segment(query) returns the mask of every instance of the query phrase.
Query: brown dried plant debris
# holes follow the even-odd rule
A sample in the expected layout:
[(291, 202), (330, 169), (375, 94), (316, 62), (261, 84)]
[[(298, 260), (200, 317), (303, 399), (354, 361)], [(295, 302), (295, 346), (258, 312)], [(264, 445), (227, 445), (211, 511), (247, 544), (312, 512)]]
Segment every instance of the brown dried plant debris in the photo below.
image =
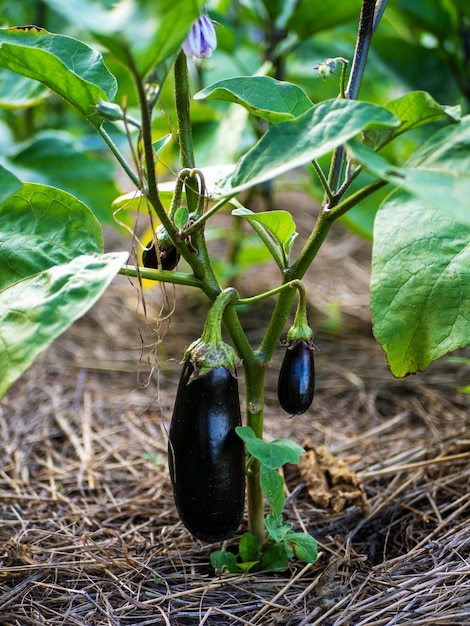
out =
[(304, 444), (305, 452), (301, 455), (298, 466), (301, 477), (307, 488), (310, 497), (313, 503), (320, 508), (333, 513), (340, 513), (348, 502), (360, 507), (364, 515), (368, 513), (370, 506), (361, 480), (345, 461), (337, 458), (322, 445), (316, 447), (310, 444)]

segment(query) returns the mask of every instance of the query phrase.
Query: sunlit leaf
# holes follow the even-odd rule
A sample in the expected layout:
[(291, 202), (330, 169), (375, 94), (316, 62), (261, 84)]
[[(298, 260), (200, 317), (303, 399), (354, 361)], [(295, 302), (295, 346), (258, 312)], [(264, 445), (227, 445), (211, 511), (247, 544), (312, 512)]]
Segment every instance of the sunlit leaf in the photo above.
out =
[(279, 244), (283, 252), (286, 261), (288, 261), (291, 249), (297, 234), (296, 227), (291, 214), (287, 211), (281, 210), (277, 210), (255, 213), (245, 208), (239, 208), (232, 211), (232, 215), (246, 218), (251, 224), (256, 223), (260, 224), (270, 232)]
[(387, 103), (386, 108), (392, 112), (400, 121), (400, 126), (393, 129), (383, 129), (366, 131), (364, 134), (366, 144), (371, 146), (376, 150), (384, 146), (398, 136), (422, 125), (440, 120), (447, 119), (451, 121), (458, 121), (461, 116), (461, 106), (450, 107), (441, 105), (435, 101), (430, 94), (422, 91), (415, 91), (406, 94)]
[(100, 225), (88, 207), (69, 194), (52, 187), (29, 183), (25, 183), (22, 188), (0, 205), (0, 265), (2, 269), (0, 273), (0, 289), (26, 277), (34, 275), (53, 266), (67, 263), (79, 255), (102, 252), (103, 240)]
[(443, 129), (434, 135), (416, 152), (405, 167), (397, 167), (364, 145), (354, 140), (347, 143), (352, 156), (371, 172), (394, 185), (411, 193), (428, 205), (442, 210), (463, 223), (470, 224), (469, 198), (470, 194), (470, 115), (459, 123)]
[(14, 72), (34, 79), (42, 83), (59, 95), (86, 117), (90, 116), (100, 101), (113, 100), (117, 89), (116, 80), (104, 64), (101, 54), (76, 39), (62, 35), (52, 34), (43, 29), (35, 27), (14, 27), (16, 28), (0, 29), (0, 65)]
[(127, 259), (128, 253), (110, 253), (105, 255), (97, 254), (89, 254), (76, 257), (69, 263), (54, 266), (33, 276), (21, 280), (0, 291), (0, 342), (2, 346), (0, 353), (0, 398), (10, 386), (59, 335), (93, 306)]
[(303, 165), (329, 152), (364, 130), (371, 128), (394, 127), (399, 124), (397, 118), (387, 109), (369, 103), (336, 99), (323, 102), (297, 118), (271, 126), (259, 142), (240, 159), (233, 173), (229, 175), (221, 186), (226, 195), (237, 193), (252, 186), (273, 178), (292, 169)]
[(0, 71), (0, 108), (11, 109), (27, 108), (38, 104), (48, 97), (49, 93), (46, 87), (35, 81), (26, 77), (21, 77), (16, 73), (2, 68)]
[(279, 122), (297, 117), (312, 107), (313, 103), (302, 89), (296, 85), (265, 76), (249, 76), (232, 78), (220, 81), (205, 88), (194, 96), (195, 100), (205, 98), (223, 100), (239, 104), (244, 107), (252, 114), (272, 122)]

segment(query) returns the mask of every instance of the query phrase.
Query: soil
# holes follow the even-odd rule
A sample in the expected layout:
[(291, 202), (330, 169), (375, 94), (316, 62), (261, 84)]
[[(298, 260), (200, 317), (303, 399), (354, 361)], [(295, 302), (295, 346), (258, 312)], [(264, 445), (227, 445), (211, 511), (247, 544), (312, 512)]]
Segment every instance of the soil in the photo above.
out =
[[(98, 304), (54, 343), (7, 393), (0, 406), (0, 626), (19, 626), (244, 625), (346, 626), (412, 624), (470, 624), (470, 418), (470, 396), (457, 389), (469, 382), (470, 367), (442, 358), (423, 373), (399, 380), (390, 375), (384, 354), (372, 336), (368, 297), (370, 244), (336, 226), (306, 277), (311, 322), (315, 329), (317, 386), (313, 405), (304, 415), (290, 418), (276, 404), (276, 382), (284, 348), (280, 346), (268, 370), (266, 389), (266, 438), (289, 437), (308, 448), (329, 453), (330, 469), (324, 473), (324, 499), (315, 499), (309, 491), (312, 468), (300, 472), (298, 466), (286, 466), (287, 502), (285, 514), (296, 530), (308, 532), (318, 539), (319, 559), (312, 565), (292, 560), (287, 572), (230, 575), (212, 570), (209, 554), (223, 545), (206, 545), (192, 538), (180, 522), (174, 507), (167, 466), (167, 433), (184, 348), (200, 335), (208, 304), (189, 288), (158, 287), (144, 289), (145, 311), (138, 282), (119, 275)], [(237, 279), (246, 296), (277, 282), (275, 268), (264, 266)], [(267, 302), (242, 314), (250, 340), (256, 345), (272, 305)], [(331, 466), (345, 468), (364, 497), (356, 499), (343, 484), (341, 497), (328, 498), (335, 485)], [(291, 195), (288, 202), (297, 207), (296, 219), (303, 239), (312, 214), (310, 203)], [(237, 541), (246, 528), (244, 522), (236, 536), (222, 547), (236, 551)], [(123, 242), (110, 233), (108, 246), (122, 250)]]

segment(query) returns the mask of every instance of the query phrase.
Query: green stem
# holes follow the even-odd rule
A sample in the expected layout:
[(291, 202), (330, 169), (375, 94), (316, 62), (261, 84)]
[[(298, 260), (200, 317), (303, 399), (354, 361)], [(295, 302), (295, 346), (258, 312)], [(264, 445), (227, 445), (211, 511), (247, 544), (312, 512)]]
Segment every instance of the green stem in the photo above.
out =
[[(192, 136), (192, 128), (190, 114), (190, 109), (191, 95), (189, 85), (189, 79), (186, 56), (181, 50), (176, 59), (174, 70), (175, 82), (174, 93), (177, 118), (177, 135), (180, 152), (181, 163), (184, 168), (195, 168), (195, 163)], [(188, 205), (188, 209), (191, 213), (196, 210), (198, 202), (198, 182), (195, 176), (188, 178), (186, 182), (186, 196)]]
[(222, 320), (227, 307), (236, 303), (238, 299), (238, 292), (233, 288), (227, 288), (219, 293), (212, 305), (206, 318), (203, 331), (201, 337), (201, 341), (212, 346), (223, 343), (222, 334)]
[[(246, 424), (253, 430), (257, 437), (262, 438), (264, 425), (264, 382), (267, 363), (260, 362), (257, 358), (243, 362), (246, 385)], [(264, 498), (260, 483), (260, 462), (254, 459), (249, 468), (247, 476), (247, 498), (248, 526), (249, 530), (257, 539), (260, 546), (264, 543), (266, 534), (264, 519)]]
[(312, 160), (312, 166), (313, 166), (321, 184), (323, 188), (327, 202), (331, 202), (333, 195), (329, 184), (326, 176), (322, 169), (316, 160)]
[[(188, 68), (185, 54), (181, 51), (176, 58), (174, 70), (175, 84), (175, 89), (174, 93), (177, 118), (177, 134), (180, 151), (180, 156), (183, 167), (195, 170), (195, 164), (193, 148), (190, 109), (191, 96), (189, 86)], [(195, 253), (185, 257), (190, 264), (195, 274), (203, 283), (202, 289), (206, 294), (213, 301), (220, 292), (221, 288), (215, 275), (208, 252), (203, 229), (202, 228), (194, 232), (191, 238), (191, 243)], [(189, 213), (197, 211), (199, 206), (199, 178), (196, 173), (185, 178), (185, 192)]]
[(384, 180), (379, 179), (374, 181), (368, 185), (352, 194), (342, 201), (329, 211), (329, 215), (330, 219), (335, 220), (343, 215), (370, 195), (388, 184), (388, 182)]
[(220, 200), (212, 207), (209, 209), (194, 222), (184, 230), (184, 235), (188, 236), (202, 228), (206, 221), (219, 211), (225, 205), (230, 202), (230, 197), (227, 197)]
[(304, 289), (300, 281), (296, 280), (292, 280), (268, 291), (251, 297), (246, 298), (242, 298), (238, 300), (237, 304), (243, 305), (256, 303), (277, 294), (286, 289), (295, 287)]
[(297, 341), (302, 340), (308, 343), (313, 339), (313, 332), (308, 323), (307, 310), (307, 300), (305, 288), (301, 281), (296, 281), (299, 297), (294, 321), (292, 326), (287, 333), (287, 340), (289, 344)]
[[(361, 10), (357, 40), (349, 79), (345, 94), (347, 99), (356, 99), (358, 94), (364, 72), (374, 27), (378, 27), (374, 22), (374, 12), (376, 0), (363, 0)], [(344, 146), (339, 146), (334, 152), (330, 168), (329, 181), (330, 187), (335, 194), (339, 186), (344, 167)]]
[(98, 133), (109, 148), (128, 176), (134, 185), (138, 188), (140, 187), (140, 181), (138, 176), (132, 169), (110, 136), (105, 130), (102, 125), (98, 126), (94, 126)]
[(141, 115), (141, 120), (142, 128), (141, 135), (143, 144), (146, 179), (147, 183), (146, 188), (142, 190), (145, 194), (159, 219), (165, 228), (172, 242), (176, 244), (174, 236), (174, 228), (167, 214), (159, 196), (156, 175), (156, 167), (152, 142), (151, 114), (144, 84), (135, 65), (133, 58), (129, 52), (128, 58), (128, 62), (134, 81), (137, 91)]
[(194, 287), (201, 288), (201, 281), (192, 275), (180, 272), (176, 272), (164, 270), (159, 270), (142, 267), (138, 268), (128, 265), (124, 265), (119, 272), (119, 274), (131, 277), (139, 277), (146, 279), (163, 282), (177, 284)]

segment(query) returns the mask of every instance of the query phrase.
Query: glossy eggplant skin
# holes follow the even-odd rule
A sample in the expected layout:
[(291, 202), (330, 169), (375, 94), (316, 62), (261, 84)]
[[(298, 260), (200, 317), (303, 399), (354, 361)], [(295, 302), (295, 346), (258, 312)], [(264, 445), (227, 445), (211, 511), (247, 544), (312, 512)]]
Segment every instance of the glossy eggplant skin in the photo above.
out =
[(178, 263), (180, 256), (176, 248), (172, 245), (163, 247), (164, 246), (159, 245), (159, 258), (158, 258), (154, 242), (149, 242), (144, 250), (143, 249), (142, 258), (143, 266), (147, 268), (169, 270), (173, 270)]
[(184, 365), (179, 384), (169, 432), (168, 450), (170, 475), (177, 509), (182, 522), (192, 535), (201, 540), (209, 543), (223, 540), (232, 535), (239, 527), (244, 511), (245, 489), (245, 457), (244, 444), (235, 431), (235, 427), (241, 425), (241, 419), (237, 380), (230, 370), (224, 367), (217, 367), (201, 377), (191, 378), (194, 371), (192, 363), (188, 360)]
[(298, 415), (304, 413), (311, 405), (314, 397), (315, 381), (315, 373), (313, 347), (307, 342), (303, 340), (298, 340), (287, 348), (281, 367), (278, 382), (278, 399), (281, 406), (287, 413)]

